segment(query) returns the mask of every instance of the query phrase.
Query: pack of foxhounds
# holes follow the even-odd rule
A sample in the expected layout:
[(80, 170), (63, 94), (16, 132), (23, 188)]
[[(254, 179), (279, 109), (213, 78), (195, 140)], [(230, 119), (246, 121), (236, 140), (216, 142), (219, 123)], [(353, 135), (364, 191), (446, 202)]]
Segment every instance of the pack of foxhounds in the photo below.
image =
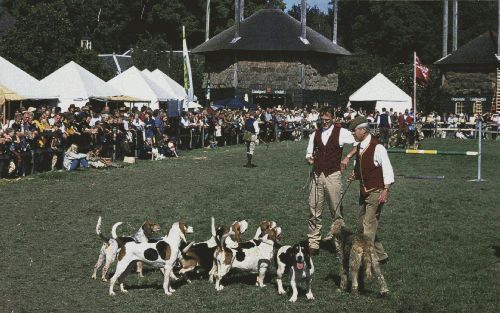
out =
[[(215, 289), (220, 292), (224, 289), (224, 278), (234, 271), (240, 271), (256, 274), (255, 286), (263, 288), (268, 268), (274, 265), (276, 269), (276, 284), (278, 294), (286, 294), (282, 280), (285, 274), (289, 274), (292, 293), (289, 302), (297, 301), (298, 294), (297, 283), (303, 279), (306, 284), (306, 297), (310, 300), (314, 299), (311, 285), (315, 267), (306, 242), (289, 245), (280, 245), (284, 233), (276, 221), (262, 221), (258, 226), (252, 240), (243, 241), (242, 236), (250, 226), (246, 220), (235, 221), (230, 225), (215, 226), (214, 218), (211, 219), (211, 233), (209, 238), (202, 242), (188, 242), (186, 237), (193, 232), (193, 227), (183, 222), (175, 222), (164, 237), (158, 237), (161, 225), (149, 220), (145, 221), (136, 233), (130, 236), (118, 236), (117, 231), (122, 222), (115, 223), (112, 227), (110, 239), (103, 235), (101, 229), (101, 216), (96, 226), (96, 232), (102, 242), (97, 262), (94, 267), (92, 278), (97, 279), (98, 269), (102, 266), (101, 281), (108, 281), (108, 271), (115, 262), (117, 267), (109, 280), (109, 295), (115, 296), (115, 285), (118, 281), (121, 292), (127, 292), (124, 283), (126, 276), (135, 268), (138, 275), (143, 277), (143, 265), (160, 269), (163, 275), (163, 289), (166, 295), (170, 295), (175, 291), (172, 287), (172, 282), (183, 279), (190, 284), (193, 277), (206, 277), (215, 284)], [(380, 288), (380, 295), (386, 295), (389, 291), (381, 271), (372, 241), (364, 235), (349, 231), (342, 220), (337, 220), (332, 225), (329, 237), (335, 247), (339, 267), (340, 285), (338, 290), (348, 290), (350, 284), (351, 293), (358, 293), (358, 281), (375, 277)]]

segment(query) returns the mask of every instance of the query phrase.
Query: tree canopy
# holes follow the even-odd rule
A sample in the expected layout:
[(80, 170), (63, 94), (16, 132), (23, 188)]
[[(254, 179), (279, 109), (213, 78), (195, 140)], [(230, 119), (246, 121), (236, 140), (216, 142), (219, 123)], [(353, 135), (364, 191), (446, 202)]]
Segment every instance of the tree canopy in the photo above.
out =
[[(8, 11), (16, 20), (14, 28), (0, 38), (0, 54), (36, 77), (42, 78), (70, 60), (77, 60), (85, 67), (105, 79), (110, 78), (113, 74), (98, 62), (97, 53), (122, 53), (130, 49), (134, 50), (133, 57), (136, 65), (149, 68), (158, 67), (174, 78), (181, 78), (182, 66), (169, 50), (181, 50), (182, 44), (181, 28), (185, 25), (189, 48), (193, 48), (205, 40), (205, 13), (207, 0), (48, 0), (3, 0), (0, 9)], [(344, 58), (340, 61), (339, 74), (342, 79), (339, 88), (340, 100), (344, 101), (345, 97), (378, 72), (382, 72), (392, 79), (402, 81), (411, 73), (412, 54), (415, 50), (423, 62), (429, 64), (440, 58), (442, 49), (442, 1), (362, 1), (339, 1), (338, 26), (338, 44), (354, 53), (354, 57)], [(486, 31), (497, 29), (498, 17), (497, 1), (459, 1), (459, 46)], [(234, 0), (211, 0), (210, 38), (234, 24)], [(309, 6), (307, 12), (308, 26), (331, 39), (332, 35), (333, 11), (324, 12), (313, 6)], [(266, 5), (268, 0), (245, 0), (244, 16), (249, 16)], [(87, 51), (80, 48), (80, 39), (91, 38), (93, 50)], [(294, 5), (287, 12), (300, 20), (300, 6)], [(285, 10), (284, 0), (270, 0), (271, 5)], [(201, 78), (202, 65), (194, 61), (195, 77)], [(448, 49), (451, 53), (451, 13), (450, 9), (450, 45)], [(194, 84), (201, 87), (201, 81)]]

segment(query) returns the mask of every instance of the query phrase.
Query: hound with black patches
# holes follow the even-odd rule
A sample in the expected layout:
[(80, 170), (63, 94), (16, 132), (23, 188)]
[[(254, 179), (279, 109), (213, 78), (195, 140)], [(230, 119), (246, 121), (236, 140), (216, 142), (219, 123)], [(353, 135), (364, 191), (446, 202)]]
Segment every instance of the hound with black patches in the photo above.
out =
[[(154, 234), (160, 230), (160, 225), (150, 220), (146, 220), (139, 229), (133, 236), (117, 236), (116, 231), (117, 227), (123, 223), (119, 222), (114, 224), (112, 228), (112, 238), (106, 238), (101, 231), (101, 217), (99, 216), (96, 228), (97, 235), (102, 239), (103, 243), (100, 250), (98, 259), (93, 271), (92, 278), (97, 280), (97, 271), (103, 263), (105, 264), (102, 270), (101, 279), (103, 281), (107, 281), (106, 276), (109, 269), (116, 258), (121, 247), (127, 242), (132, 241), (142, 243), (147, 242)], [(140, 277), (142, 277), (142, 269), (138, 263)]]
[(271, 229), (267, 229), (261, 239), (254, 240), (255, 246), (248, 248), (239, 247), (235, 249), (223, 245), (217, 248), (215, 255), (215, 259), (217, 268), (215, 289), (220, 291), (224, 288), (221, 284), (222, 278), (229, 273), (232, 268), (236, 268), (242, 270), (258, 274), (256, 285), (260, 287), (265, 287), (264, 283), (265, 275), (273, 257), (274, 251), (274, 245), (277, 240), (281, 238), (282, 232), (281, 227), (276, 227)]
[(172, 226), (167, 236), (155, 243), (144, 243), (128, 242), (122, 247), (118, 256), (118, 261), (115, 273), (110, 281), (109, 294), (114, 295), (114, 286), (117, 280), (119, 280), (121, 292), (127, 292), (123, 284), (123, 280), (127, 275), (129, 266), (135, 261), (140, 261), (157, 268), (163, 268), (164, 279), (163, 288), (166, 295), (171, 295), (174, 291), (170, 284), (170, 278), (174, 279), (172, 270), (178, 258), (181, 242), (186, 242), (186, 234), (193, 232), (193, 228), (185, 223), (176, 222)]
[[(180, 257), (181, 269), (178, 273), (183, 275), (196, 269), (202, 268), (209, 272), (209, 281), (214, 281), (214, 277), (216, 270), (216, 266), (214, 260), (214, 253), (217, 247), (221, 243), (223, 235), (228, 234), (225, 238), (225, 244), (229, 246), (236, 246), (241, 240), (241, 234), (245, 232), (248, 227), (248, 223), (246, 220), (234, 221), (230, 227), (222, 226), (215, 228), (215, 222), (213, 216), (211, 219), (211, 238), (205, 241), (197, 243), (193, 243), (189, 249), (184, 248)], [(189, 279), (186, 280), (190, 283)]]
[(286, 292), (283, 288), (282, 279), (283, 275), (286, 271), (290, 271), (291, 275), (291, 279), (290, 283), (292, 288), (292, 295), (289, 301), (292, 302), (296, 302), (298, 294), (296, 284), (296, 280), (303, 277), (306, 281), (308, 291), (306, 295), (307, 299), (312, 300), (314, 299), (311, 287), (312, 280), (312, 276), (314, 273), (314, 265), (309, 252), (309, 248), (307, 244), (296, 244), (292, 246), (289, 245), (283, 246), (279, 249), (276, 256), (277, 262), (277, 276), (278, 294), (286, 294)]
[(267, 229), (271, 229), (277, 227), (277, 223), (274, 221), (265, 221), (267, 220), (263, 221), (259, 224), (259, 229), (258, 227), (254, 236), (254, 239), (260, 239), (265, 233)]

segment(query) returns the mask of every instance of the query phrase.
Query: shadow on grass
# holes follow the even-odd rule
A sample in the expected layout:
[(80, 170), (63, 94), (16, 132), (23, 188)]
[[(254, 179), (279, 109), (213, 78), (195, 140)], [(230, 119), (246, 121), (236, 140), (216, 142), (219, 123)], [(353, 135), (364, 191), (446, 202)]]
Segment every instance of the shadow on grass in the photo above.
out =
[[(148, 289), (163, 290), (163, 284), (161, 283), (152, 283), (140, 284), (140, 283), (136, 285), (127, 285), (127, 289), (130, 290), (144, 290)], [(177, 281), (171, 282), (171, 287), (176, 290), (184, 286), (189, 284), (188, 282), (182, 279), (180, 279)]]
[(494, 245), (490, 247), (494, 250), (494, 255), (499, 258), (500, 258), (500, 245)]

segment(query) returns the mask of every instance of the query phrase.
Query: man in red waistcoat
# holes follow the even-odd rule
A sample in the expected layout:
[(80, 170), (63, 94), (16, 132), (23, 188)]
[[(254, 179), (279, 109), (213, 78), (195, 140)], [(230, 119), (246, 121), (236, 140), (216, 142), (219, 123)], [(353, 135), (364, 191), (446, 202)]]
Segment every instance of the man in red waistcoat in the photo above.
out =
[(314, 165), (309, 194), (309, 203), (310, 217), (308, 223), (308, 235), (310, 252), (314, 255), (318, 253), (321, 236), (323, 203), (327, 201), (333, 220), (343, 218), (340, 202), (342, 189), (341, 171), (349, 161), (350, 155), (342, 161), (343, 144), (353, 144), (355, 140), (349, 131), (339, 125), (333, 125), (333, 115), (329, 108), (323, 108), (320, 112), (320, 116), (322, 123), (322, 127), (314, 132), (310, 137), (306, 155), (306, 159), (309, 163)]
[(374, 241), (376, 252), (380, 262), (387, 262), (388, 256), (384, 249), (382, 244), (378, 241), (376, 234), (383, 205), (388, 201), (390, 187), (394, 182), (394, 174), (392, 166), (385, 148), (376, 138), (372, 137), (369, 131), (369, 124), (364, 116), (359, 116), (352, 121), (349, 127), (355, 139), (359, 143), (357, 146), (355, 167), (352, 179), (356, 178), (360, 180), (360, 209), (358, 217), (358, 224), (361, 231)]

